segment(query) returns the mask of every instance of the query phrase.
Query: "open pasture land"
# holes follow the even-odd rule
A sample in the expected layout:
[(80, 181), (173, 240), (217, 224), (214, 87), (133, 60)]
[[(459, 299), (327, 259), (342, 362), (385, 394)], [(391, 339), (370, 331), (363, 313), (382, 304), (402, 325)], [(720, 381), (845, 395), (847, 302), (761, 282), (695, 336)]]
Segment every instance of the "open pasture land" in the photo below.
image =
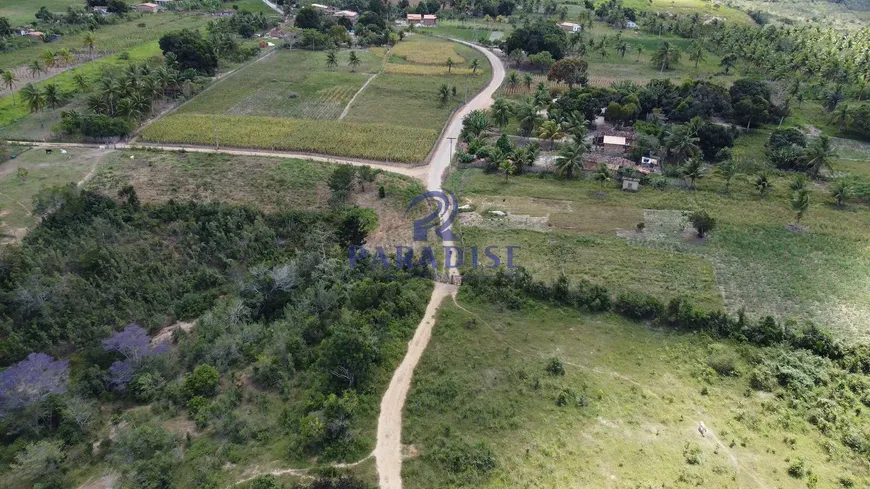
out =
[[(703, 0), (623, 0), (622, 5), (626, 8), (633, 8), (636, 12), (647, 11), (659, 13), (668, 12), (675, 15), (686, 15), (699, 14), (702, 21), (714, 18), (723, 19), (727, 22), (732, 22), (744, 24), (750, 24), (754, 21), (744, 12), (727, 6), (723, 3), (719, 4)], [(569, 10), (569, 17), (576, 16), (579, 9), (583, 8), (583, 1), (567, 3)]]
[[(327, 67), (327, 53), (293, 50), (282, 50), (223, 79), (179, 109), (146, 129), (142, 134), (143, 140), (162, 143), (209, 145), (215, 144), (215, 124), (221, 145), (319, 153), (396, 162), (416, 163), (425, 160), (450, 114), (464, 99), (466, 91), (470, 97), (489, 80), (490, 68), (483, 56), (471, 48), (415, 34), (397, 46), (410, 45), (402, 51), (412, 58), (434, 45), (444, 54), (448, 48), (465, 64), (457, 64), (456, 69), (468, 69), (472, 60), (478, 59), (480, 67), (474, 75), (445, 74), (426, 75), (422, 72), (414, 75), (382, 73), (383, 50), (356, 51), (363, 63), (353, 73), (348, 65), (349, 51), (339, 52), (337, 67)], [(404, 62), (395, 66), (426, 70), (441, 70), (437, 66)], [(444, 104), (439, 99), (439, 88), (443, 85), (456, 89)], [(337, 121), (356, 93), (357, 95), (343, 120)], [(360, 91), (372, 75), (377, 75)]]
[(65, 12), (68, 7), (76, 4), (80, 5), (84, 2), (73, 0), (41, 0), (37, 1), (21, 0), (0, 0), (0, 16), (7, 17), (13, 26), (29, 23), (35, 21), (35, 15), (39, 8), (45, 6), (50, 12)]
[[(696, 191), (671, 187), (663, 191), (642, 187), (638, 194), (624, 193), (613, 184), (603, 186), (591, 181), (568, 181), (530, 176), (513, 177), (507, 184), (498, 175), (488, 175), (479, 170), (459, 170), (448, 184), (464, 201), (474, 204), (479, 214), (492, 209), (537, 219), (538, 224), (531, 228), (524, 221), (485, 219), (466, 235), (466, 245), (516, 240), (527, 248), (520, 252), (520, 263), (541, 279), (555, 279), (561, 271), (574, 280), (584, 278), (619, 290), (636, 290), (665, 299), (685, 294), (699, 304), (713, 309), (721, 304), (732, 314), (744, 307), (748, 314), (810, 321), (833, 330), (841, 338), (851, 342), (870, 340), (870, 250), (867, 245), (870, 216), (863, 205), (849, 204), (843, 210), (835, 207), (825, 187), (814, 185), (811, 190), (811, 207), (801, 223), (807, 229), (798, 233), (788, 228), (795, 218), (789, 207), (789, 177), (774, 178), (773, 193), (761, 198), (754, 189), (750, 177), (742, 174), (732, 184), (731, 193), (724, 192), (724, 182), (711, 174), (700, 180)], [(684, 211), (707, 210), (717, 221), (717, 229), (703, 241), (694, 237)], [(645, 222), (645, 231), (637, 233), (636, 224)]]
[(36, 218), (33, 214), (33, 198), (42, 188), (80, 182), (94, 169), (106, 153), (98, 150), (68, 149), (68, 154), (62, 154), (58, 148), (46, 155), (45, 151), (26, 147), (11, 146), (8, 154), (16, 154), (16, 158), (8, 160), (0, 164), (0, 241), (6, 242), (14, 238), (20, 239), (28, 228), (36, 224)]
[[(533, 302), (520, 310), (507, 309), (470, 297), (462, 290), (457, 307), (448, 299), (443, 305), (429, 345), (417, 370), (407, 403), (403, 441), (419, 455), (403, 462), (404, 487), (411, 489), (468, 488), (483, 489), (526, 488), (763, 488), (806, 489), (810, 479), (817, 488), (864, 487), (869, 482), (866, 462), (841, 444), (836, 436), (826, 437), (776, 395), (750, 390), (750, 359), (763, 354), (759, 348), (727, 342), (714, 342), (701, 335), (679, 334), (634, 323), (609, 315), (590, 315)], [(559, 359), (562, 375), (547, 372), (553, 358)], [(851, 422), (866, 422), (866, 415), (848, 413)]]

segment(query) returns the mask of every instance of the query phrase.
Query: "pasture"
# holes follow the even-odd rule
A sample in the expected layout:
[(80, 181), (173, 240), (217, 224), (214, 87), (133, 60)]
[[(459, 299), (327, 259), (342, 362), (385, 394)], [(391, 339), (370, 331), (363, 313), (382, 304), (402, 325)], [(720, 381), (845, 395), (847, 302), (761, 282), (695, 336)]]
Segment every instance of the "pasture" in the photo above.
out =
[(66, 11), (67, 7), (83, 3), (76, 0), (41, 0), (37, 2), (30, 2), (22, 0), (0, 0), (0, 16), (7, 17), (12, 25), (28, 24), (36, 20), (34, 16), (41, 6), (45, 6), (49, 11), (56, 12), (61, 12)]
[[(869, 340), (870, 298), (867, 233), (870, 217), (862, 204), (849, 204), (843, 210), (835, 207), (826, 187), (814, 185), (811, 189), (811, 208), (801, 223), (808, 229), (797, 233), (786, 227), (795, 221), (789, 206), (789, 175), (774, 177), (772, 194), (762, 197), (753, 187), (750, 175), (739, 175), (727, 193), (721, 179), (711, 173), (699, 180), (697, 191), (671, 187), (663, 191), (644, 186), (639, 193), (624, 193), (613, 183), (604, 186), (588, 180), (567, 181), (533, 176), (517, 176), (505, 183), (504, 178), (472, 169), (456, 171), (448, 186), (480, 213), (495, 209), (517, 215), (516, 219), (485, 219), (462, 227), (467, 245), (516, 240), (523, 248), (519, 261), (537, 277), (551, 280), (563, 272), (571, 279), (583, 278), (620, 290), (638, 290), (666, 300), (684, 294), (708, 309), (723, 306), (732, 313), (744, 308), (749, 314), (810, 321), (834, 330), (839, 337), (853, 343)], [(695, 239), (682, 211), (706, 210), (717, 220), (718, 228), (704, 240)], [(643, 222), (647, 229), (638, 234), (636, 224)], [(537, 222), (534, 228), (525, 223), (531, 219)]]
[[(416, 456), (403, 462), (404, 487), (411, 489), (464, 488), (638, 487), (708, 487), (729, 488), (772, 487), (791, 489), (815, 488), (862, 487), (868, 482), (867, 465), (835, 438), (823, 435), (784, 400), (749, 388), (753, 361), (768, 352), (755, 347), (711, 340), (703, 335), (683, 334), (631, 322), (609, 314), (593, 315), (533, 302), (516, 311), (475, 298), (463, 290), (456, 305), (448, 298), (443, 305), (428, 348), (416, 371), (406, 406), (403, 441)], [(865, 416), (851, 413), (845, 416), (859, 424)]]
[[(327, 53), (296, 50), (281, 50), (219, 81), (171, 114), (148, 127), (142, 134), (143, 140), (154, 142), (205, 145), (215, 145), (215, 126), (220, 145), (328, 154), (394, 162), (417, 163), (425, 159), (451, 113), (465, 98), (466, 93), (471, 96), (489, 80), (490, 68), (483, 56), (467, 46), (414, 34), (393, 48), (389, 55), (382, 49), (355, 52), (362, 63), (355, 69), (348, 65), (350, 51), (337, 52), (337, 66), (327, 66)], [(443, 56), (452, 57), (457, 64), (447, 74), (447, 67), (421, 62), (434, 62)], [(449, 91), (446, 101), (440, 101), (439, 89), (445, 84)], [(384, 71), (383, 59), (401, 59), (401, 63), (388, 62)], [(470, 63), (477, 59), (479, 68), (472, 70)], [(430, 50), (439, 53), (436, 57), (425, 57)]]

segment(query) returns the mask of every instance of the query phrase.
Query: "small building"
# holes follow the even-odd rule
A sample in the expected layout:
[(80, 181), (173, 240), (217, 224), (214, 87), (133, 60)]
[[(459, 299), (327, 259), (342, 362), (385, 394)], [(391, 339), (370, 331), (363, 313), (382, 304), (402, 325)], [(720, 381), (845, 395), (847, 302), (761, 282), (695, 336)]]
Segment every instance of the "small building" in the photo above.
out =
[(328, 13), (331, 13), (335, 11), (335, 8), (327, 5), (314, 3), (309, 6), (318, 10), (324, 11)]
[(639, 186), (640, 180), (635, 178), (623, 178), (622, 183), (622, 191), (629, 191), (636, 192), (639, 190)]
[(423, 15), (422, 23), (424, 26), (428, 26), (432, 27), (436, 26), (437, 20), (437, 16), (433, 14), (425, 14), (427, 15)]
[(603, 152), (606, 153), (617, 154), (621, 154), (625, 152), (628, 145), (625, 137), (613, 136), (603, 136), (602, 140)]
[(25, 35), (32, 38), (40, 39), (45, 35), (43, 32), (39, 31), (34, 31), (30, 30), (32, 31), (28, 31), (23, 35)]
[(142, 3), (135, 6), (136, 11), (142, 13), (157, 13), (159, 8), (157, 4), (153, 3)]
[(630, 20), (626, 22), (626, 27), (630, 29), (637, 29), (638, 27), (639, 26), (635, 23), (637, 22), (631, 21)]
[(332, 15), (336, 18), (344, 18), (348, 19), (354, 26), (360, 16), (357, 12), (349, 10), (341, 10)]
[(578, 24), (569, 22), (562, 22), (558, 24), (559, 25), (557, 26), (563, 30), (571, 32), (579, 32), (582, 30), (582, 26)]
[(422, 15), (420, 14), (407, 14), (407, 20), (409, 24), (418, 24), (422, 22)]

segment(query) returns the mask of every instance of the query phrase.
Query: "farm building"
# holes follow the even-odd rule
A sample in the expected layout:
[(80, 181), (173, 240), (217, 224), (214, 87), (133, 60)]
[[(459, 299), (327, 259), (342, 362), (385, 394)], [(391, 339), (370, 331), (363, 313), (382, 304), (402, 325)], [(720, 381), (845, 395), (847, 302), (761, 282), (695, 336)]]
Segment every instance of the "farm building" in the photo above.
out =
[(347, 18), (353, 24), (355, 24), (359, 17), (359, 15), (357, 12), (349, 10), (341, 10), (332, 15), (336, 18)]
[(416, 24), (421, 23), (422, 19), (422, 15), (420, 14), (407, 14), (407, 20), (409, 24)]
[(562, 29), (571, 32), (578, 32), (582, 30), (582, 26), (578, 24), (569, 22), (562, 22), (557, 25)]
[(603, 152), (611, 154), (621, 154), (625, 152), (629, 146), (627, 142), (625, 137), (615, 136), (603, 136), (602, 140)]
[(626, 191), (638, 192), (640, 180), (635, 178), (623, 178), (622, 185), (622, 190)]
[(136, 11), (142, 13), (157, 13), (159, 8), (157, 4), (153, 3), (142, 3), (135, 6)]
[(425, 14), (427, 15), (423, 15), (422, 24), (425, 26), (435, 26), (437, 21), (437, 16), (433, 14)]

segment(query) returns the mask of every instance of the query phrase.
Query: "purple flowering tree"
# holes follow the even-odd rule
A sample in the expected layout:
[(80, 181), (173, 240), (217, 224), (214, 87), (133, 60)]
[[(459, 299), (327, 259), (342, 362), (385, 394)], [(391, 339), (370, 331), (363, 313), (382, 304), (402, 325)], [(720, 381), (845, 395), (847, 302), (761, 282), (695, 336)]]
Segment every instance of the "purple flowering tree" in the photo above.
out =
[(67, 361), (63, 360), (56, 361), (49, 355), (42, 353), (31, 353), (26, 359), (11, 366), (0, 374), (0, 412), (5, 413), (27, 407), (45, 400), (52, 395), (66, 393), (69, 374), (69, 366)]
[(151, 340), (144, 328), (134, 323), (129, 325), (122, 331), (114, 333), (111, 337), (102, 342), (105, 351), (117, 351), (123, 356), (124, 360), (114, 362), (110, 367), (110, 380), (116, 387), (123, 388), (132, 379), (137, 369), (146, 358), (166, 352), (169, 347), (164, 343), (152, 345)]

